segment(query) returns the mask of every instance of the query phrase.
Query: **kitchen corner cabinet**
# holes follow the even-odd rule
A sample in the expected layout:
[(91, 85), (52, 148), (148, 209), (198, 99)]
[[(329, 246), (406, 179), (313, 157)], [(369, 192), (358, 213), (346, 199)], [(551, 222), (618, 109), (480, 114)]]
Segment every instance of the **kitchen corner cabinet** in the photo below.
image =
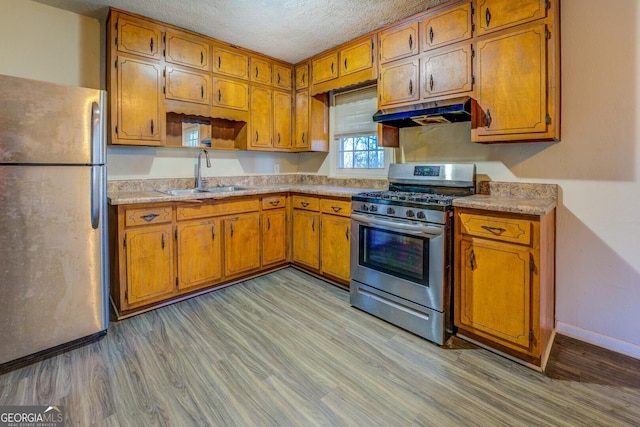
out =
[(333, 279), (342, 285), (348, 287), (350, 279), (350, 222), (351, 204), (350, 200), (326, 199), (320, 199), (321, 223), (321, 243), (320, 241), (321, 253), (320, 257), (321, 263), (321, 274)]
[(322, 94), (315, 96), (310, 96), (309, 90), (305, 90), (297, 91), (295, 97), (295, 114), (293, 151), (329, 151), (329, 100), (327, 94)]
[(555, 210), (542, 217), (463, 208), (455, 208), (455, 244), (454, 321), (458, 334), (511, 357), (544, 370), (549, 353), (554, 325), (554, 274)]

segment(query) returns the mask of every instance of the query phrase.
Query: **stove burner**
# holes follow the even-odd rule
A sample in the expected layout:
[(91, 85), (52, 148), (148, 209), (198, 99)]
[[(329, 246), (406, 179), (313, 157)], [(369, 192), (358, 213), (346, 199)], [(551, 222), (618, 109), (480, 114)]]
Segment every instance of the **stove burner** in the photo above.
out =
[(428, 205), (429, 204), (435, 204), (445, 206), (450, 205), (455, 196), (428, 193), (396, 191), (381, 191), (377, 192), (362, 193), (358, 196), (372, 200), (382, 200), (406, 202), (411, 202)]

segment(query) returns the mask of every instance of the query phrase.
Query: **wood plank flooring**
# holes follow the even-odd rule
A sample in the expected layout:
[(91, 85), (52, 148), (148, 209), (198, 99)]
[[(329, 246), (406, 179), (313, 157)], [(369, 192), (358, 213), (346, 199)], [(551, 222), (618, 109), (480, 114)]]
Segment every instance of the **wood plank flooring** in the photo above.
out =
[[(105, 339), (0, 376), (0, 405), (63, 404), (69, 426), (504, 426), (640, 426), (640, 390), (639, 383), (581, 377), (580, 369), (591, 369), (582, 362), (572, 363), (572, 358), (584, 359), (584, 353), (571, 352), (571, 341), (566, 341), (554, 370), (556, 378), (550, 378), (482, 349), (464, 345), (442, 348), (349, 306), (346, 291), (290, 268), (112, 324)], [(615, 368), (615, 359), (606, 369)]]

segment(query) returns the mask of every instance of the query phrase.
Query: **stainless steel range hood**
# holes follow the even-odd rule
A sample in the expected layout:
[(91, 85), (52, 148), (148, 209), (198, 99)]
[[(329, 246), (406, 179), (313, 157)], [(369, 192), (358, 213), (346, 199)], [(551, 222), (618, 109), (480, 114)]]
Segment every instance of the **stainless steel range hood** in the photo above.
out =
[(399, 128), (432, 124), (470, 121), (473, 99), (469, 97), (460, 97), (437, 101), (414, 104), (402, 107), (390, 108), (380, 110), (373, 115), (373, 121), (376, 122)]

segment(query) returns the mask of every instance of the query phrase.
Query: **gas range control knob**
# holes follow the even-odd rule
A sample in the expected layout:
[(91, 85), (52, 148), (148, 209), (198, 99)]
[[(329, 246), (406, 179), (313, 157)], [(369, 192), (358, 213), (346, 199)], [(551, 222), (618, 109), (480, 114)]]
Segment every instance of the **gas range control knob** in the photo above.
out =
[(419, 219), (425, 219), (426, 217), (424, 212), (420, 211), (418, 211), (416, 217)]
[(370, 212), (377, 212), (378, 208), (378, 206), (376, 205), (371, 205), (369, 209)]
[(387, 214), (390, 215), (394, 215), (395, 213), (395, 209), (392, 207), (388, 207), (387, 210)]
[(361, 206), (361, 210), (366, 212), (367, 211), (369, 210), (369, 206), (366, 204), (364, 202)]
[(410, 218), (414, 217), (415, 214), (414, 213), (412, 210), (407, 210), (405, 214), (406, 216)]

